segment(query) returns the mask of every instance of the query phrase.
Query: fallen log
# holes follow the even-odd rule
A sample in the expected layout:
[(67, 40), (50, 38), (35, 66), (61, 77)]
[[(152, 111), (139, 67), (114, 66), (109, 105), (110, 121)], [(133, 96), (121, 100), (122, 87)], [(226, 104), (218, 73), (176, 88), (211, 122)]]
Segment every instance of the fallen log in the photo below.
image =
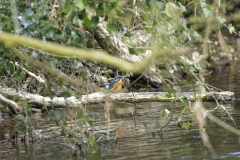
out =
[[(15, 89), (9, 88), (4, 88), (0, 87), (1, 93), (4, 96), (8, 98), (19, 97), (21, 101), (25, 101), (33, 107), (36, 108), (48, 107), (48, 108), (52, 107), (53, 108), (64, 108), (66, 107), (75, 108), (85, 104), (103, 103), (105, 101), (105, 97), (108, 96), (114, 101), (119, 102), (127, 102), (131, 103), (138, 102), (168, 102), (173, 101), (175, 97), (173, 95), (170, 99), (167, 95), (167, 92), (143, 92), (117, 93), (111, 94), (113, 93), (108, 93), (98, 92), (86, 95), (84, 95), (80, 98), (77, 98), (73, 96), (67, 98), (61, 97), (56, 97), (52, 98), (48, 97), (44, 97), (39, 95), (27, 93), (28, 92), (18, 91), (18, 93)], [(224, 91), (226, 92), (210, 92), (203, 94), (195, 94), (192, 92), (188, 92), (176, 93), (176, 99), (179, 100), (182, 98), (187, 98), (191, 101), (195, 101), (195, 98), (200, 98), (204, 101), (208, 101), (223, 100), (230, 101), (234, 99), (233, 97), (234, 93), (229, 91)]]

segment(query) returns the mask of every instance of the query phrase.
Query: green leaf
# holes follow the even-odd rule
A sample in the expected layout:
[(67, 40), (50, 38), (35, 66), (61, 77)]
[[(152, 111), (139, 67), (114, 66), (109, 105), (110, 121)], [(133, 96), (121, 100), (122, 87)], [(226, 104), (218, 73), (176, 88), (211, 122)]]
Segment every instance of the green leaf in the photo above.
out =
[(85, 9), (85, 5), (83, 1), (84, 0), (76, 0), (75, 2), (75, 6), (79, 8), (80, 11), (84, 9)]
[(199, 0), (194, 0), (195, 5), (198, 4), (199, 4)]
[(61, 119), (62, 116), (63, 118), (64, 112), (63, 110), (55, 110), (54, 109), (53, 114), (57, 120)]
[(65, 91), (64, 91), (60, 93), (60, 96), (66, 98), (71, 97), (71, 94), (69, 92)]
[(63, 86), (64, 83), (63, 78), (59, 78), (58, 80), (58, 84), (59, 86)]
[(31, 53), (30, 57), (35, 58), (39, 57), (38, 56), (38, 54), (34, 49)]
[(189, 33), (185, 31), (183, 31), (183, 36), (184, 34), (187, 38), (188, 36), (189, 41), (191, 41), (191, 37)]
[(181, 25), (185, 31), (186, 30), (189, 29), (187, 27), (187, 23), (186, 19), (182, 18), (179, 18), (179, 20), (181, 24)]
[(56, 69), (56, 64), (57, 66), (58, 60), (56, 59), (54, 59), (50, 61), (50, 66), (54, 69)]
[(72, 20), (72, 23), (77, 26), (79, 26), (79, 19), (77, 15), (75, 15)]
[(22, 74), (16, 73), (18, 74), (14, 74), (14, 76), (15, 80), (19, 82), (23, 82), (25, 79), (25, 73), (20, 73)]
[(173, 89), (178, 92), (181, 92), (181, 88), (178, 86), (173, 86)]
[(23, 106), (24, 110), (28, 110), (26, 111), (32, 110), (32, 107), (28, 104), (27, 104)]
[(161, 109), (159, 113), (161, 115), (159, 116), (164, 116), (164, 109)]
[(104, 16), (105, 11), (105, 7), (103, 3), (99, 3), (97, 8), (96, 13), (98, 16)]
[[(91, 127), (91, 121), (86, 121), (85, 125), (87, 128)], [(90, 123), (89, 124), (89, 122), (90, 122)]]
[(0, 22), (0, 30), (2, 30), (4, 25), (4, 23)]
[(195, 30), (193, 33), (193, 36), (197, 38), (201, 38), (201, 34), (200, 36)]
[[(74, 105), (72, 101), (67, 100), (66, 103), (66, 105), (70, 107), (74, 107)], [(68, 96), (68, 95), (67, 94), (67, 96)], [(66, 96), (65, 95), (65, 97), (66, 97)]]
[(206, 0), (199, 0), (200, 4), (201, 7), (204, 13), (205, 17), (211, 16), (212, 14), (210, 10), (209, 9), (208, 10), (209, 6), (208, 7), (205, 1)]
[(165, 77), (169, 76), (170, 73), (168, 69), (160, 69), (161, 71), (161, 75), (165, 76)]
[(2, 107), (1, 112), (8, 113), (9, 113), (9, 109), (7, 108), (3, 108)]
[[(144, 28), (147, 33), (152, 33), (153, 29), (150, 27), (146, 27)], [(144, 21), (145, 21), (145, 20), (144, 19)]]
[(173, 35), (174, 36), (170, 36), (170, 42), (175, 45), (180, 44), (178, 42), (178, 38), (177, 37)]
[(199, 71), (194, 67), (196, 66), (191, 65), (189, 68), (190, 71), (196, 73)]
[(87, 80), (87, 76), (86, 78), (87, 74), (85, 71), (81, 71), (83, 72), (79, 72), (81, 73), (79, 74), (82, 79), (82, 80), (86, 82)]
[(199, 0), (201, 8), (207, 7), (206, 6), (205, 0)]
[(153, 5), (152, 4), (151, 2), (153, 1), (149, 0), (146, 0), (146, 4), (149, 8)]
[(12, 118), (15, 120), (24, 120), (24, 116), (20, 114), (21, 115), (17, 115)]
[(178, 2), (179, 5), (182, 12), (186, 12), (187, 11), (185, 6), (182, 5), (181, 2)]
[(188, 130), (191, 124), (190, 121), (186, 121), (188, 122), (183, 122), (182, 124), (182, 128), (186, 129), (187, 130)]
[(168, 2), (166, 5), (165, 11), (168, 16), (171, 17), (179, 17), (181, 13), (181, 12), (180, 8), (175, 4), (171, 2)]
[(164, 86), (163, 84), (163, 89), (168, 92), (169, 95), (170, 93), (170, 97), (173, 92), (173, 90), (172, 90), (170, 85), (166, 84)]
[(83, 125), (81, 121), (78, 121), (76, 122), (77, 126), (82, 127), (83, 127)]
[(129, 53), (132, 54), (137, 55), (138, 53), (138, 49), (134, 48), (129, 48)]
[(94, 16), (93, 18), (92, 16), (91, 23), (93, 28), (96, 28), (99, 22), (99, 17), (98, 16)]
[(163, 2), (159, 1), (156, 1), (156, 4), (157, 6), (160, 10), (163, 9)]
[(141, 15), (140, 17), (142, 21), (147, 21), (147, 19), (146, 15), (144, 16), (145, 15)]
[(170, 93), (169, 93), (165, 95), (167, 98), (171, 98), (172, 97)]
[(205, 7), (203, 8), (202, 9), (204, 13), (205, 17), (208, 17), (212, 15), (211, 11), (209, 10)]
[(116, 10), (121, 13), (124, 14), (125, 13), (123, 9), (122, 5), (118, 5), (117, 0), (116, 3)]
[(125, 76), (126, 78), (130, 78), (131, 76), (131, 74), (127, 72)]
[(186, 104), (190, 103), (189, 102), (188, 98), (184, 97), (180, 99), (180, 101)]
[(128, 29), (127, 32), (123, 35), (127, 37), (131, 37), (135, 34), (132, 34)]
[(64, 129), (62, 129), (61, 132), (61, 136), (66, 136), (66, 133)]
[(226, 20), (226, 19), (219, 16), (217, 18), (220, 24), (221, 22), (221, 24), (227, 21)]
[(83, 137), (81, 141), (84, 143), (88, 143), (89, 141), (89, 139), (85, 137)]
[(25, 14), (29, 16), (32, 16), (34, 13), (31, 7), (29, 9), (28, 7), (25, 11)]
[(67, 127), (68, 124), (67, 121), (64, 120), (62, 121), (63, 125)]
[(162, 109), (159, 113), (161, 117), (167, 118), (169, 116), (170, 112), (168, 109)]
[(52, 122), (52, 118), (49, 116), (46, 117), (47, 122), (50, 122), (48, 123)]
[(235, 33), (235, 29), (234, 26), (230, 23), (228, 26), (228, 28), (231, 35), (234, 31)]
[(182, 79), (181, 84), (185, 85), (189, 85), (189, 82), (185, 80), (183, 80)]
[(82, 97), (82, 93), (81, 92), (77, 92), (76, 95), (77, 98), (81, 98)]
[[(14, 73), (15, 71), (15, 67), (13, 63), (8, 63), (8, 66), (11, 71), (11, 73)], [(18, 73), (18, 75), (19, 75), (19, 74)]]
[(87, 122), (89, 127), (91, 127), (93, 125), (93, 121), (92, 120), (88, 120)]
[(116, 34), (118, 31), (118, 29), (116, 25), (111, 24), (107, 24), (107, 29), (110, 35), (112, 36), (116, 35)]
[(84, 19), (84, 25), (89, 29), (93, 28), (92, 27), (92, 24), (90, 18), (89, 20), (88, 16), (85, 16)]
[(184, 114), (185, 113), (189, 112), (189, 106), (185, 106), (181, 108), (181, 110)]

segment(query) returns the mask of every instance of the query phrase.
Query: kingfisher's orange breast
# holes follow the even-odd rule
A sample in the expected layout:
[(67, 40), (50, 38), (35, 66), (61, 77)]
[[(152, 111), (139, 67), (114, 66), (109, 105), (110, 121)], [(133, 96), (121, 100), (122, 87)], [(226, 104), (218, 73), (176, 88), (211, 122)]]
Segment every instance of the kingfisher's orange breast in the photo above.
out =
[(122, 88), (122, 84), (123, 84), (122, 80), (119, 80), (119, 81), (115, 83), (114, 87), (110, 89), (111, 92), (115, 92), (121, 89)]

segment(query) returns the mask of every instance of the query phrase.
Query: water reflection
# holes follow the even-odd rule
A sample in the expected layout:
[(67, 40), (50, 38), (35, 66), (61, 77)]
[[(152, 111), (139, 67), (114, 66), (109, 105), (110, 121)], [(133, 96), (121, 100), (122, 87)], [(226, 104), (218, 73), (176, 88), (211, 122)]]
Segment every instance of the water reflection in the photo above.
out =
[[(94, 152), (97, 154), (91, 154), (84, 157), (80, 156), (74, 156), (69, 148), (64, 144), (64, 140), (55, 138), (47, 140), (39, 141), (35, 143), (26, 145), (23, 143), (13, 144), (5, 140), (1, 139), (0, 144), (0, 159), (54, 159), (60, 160), (71, 159), (115, 159), (119, 160), (128, 159), (206, 159), (235, 159), (240, 158), (240, 137), (220, 127), (213, 122), (207, 120), (208, 124), (206, 130), (209, 136), (211, 142), (218, 156), (212, 156), (203, 144), (194, 122), (194, 117), (191, 117), (187, 114), (183, 116), (183, 120), (192, 120), (193, 122), (188, 131), (178, 127), (177, 123), (182, 107), (180, 103), (176, 106), (172, 120), (168, 126), (162, 130), (162, 136), (157, 135), (157, 131), (168, 122), (169, 118), (164, 119), (160, 117), (160, 110), (167, 109), (172, 112), (173, 104), (171, 103), (153, 103), (143, 103), (137, 104), (137, 110), (135, 119), (132, 115), (132, 111), (134, 107), (132, 104), (122, 103), (114, 104), (114, 107), (111, 111), (110, 136), (116, 140), (109, 143), (99, 143), (99, 148)], [(239, 73), (239, 68), (235, 65), (220, 71), (215, 71), (211, 74), (206, 76), (206, 80), (211, 84), (224, 90), (229, 90), (235, 92), (235, 96), (236, 100), (231, 104), (226, 105), (227, 109), (236, 121), (236, 125), (240, 123), (240, 101), (236, 99), (240, 98), (240, 87), (238, 79)], [(94, 128), (96, 134), (102, 134), (106, 133), (107, 128), (102, 106), (90, 106), (89, 111), (95, 115)], [(225, 122), (233, 126), (233, 122), (218, 109), (214, 111), (214, 115), (218, 117)], [(215, 108), (216, 104), (212, 103), (203, 103), (207, 109)], [(40, 125), (42, 129), (47, 129), (51, 126), (40, 120)], [(3, 128), (0, 124), (0, 138), (2, 135)], [(236, 128), (240, 129), (239, 124)], [(155, 136), (151, 135), (154, 131)]]

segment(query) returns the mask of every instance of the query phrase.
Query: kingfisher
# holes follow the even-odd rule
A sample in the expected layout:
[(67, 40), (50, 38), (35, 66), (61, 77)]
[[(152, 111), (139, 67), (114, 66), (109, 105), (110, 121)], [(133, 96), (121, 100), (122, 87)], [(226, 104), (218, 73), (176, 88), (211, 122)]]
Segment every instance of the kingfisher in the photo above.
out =
[(110, 92), (115, 92), (119, 91), (122, 87), (123, 83), (122, 80), (122, 76), (120, 75), (116, 75), (112, 81), (110, 83), (108, 87), (108, 90), (110, 90)]

